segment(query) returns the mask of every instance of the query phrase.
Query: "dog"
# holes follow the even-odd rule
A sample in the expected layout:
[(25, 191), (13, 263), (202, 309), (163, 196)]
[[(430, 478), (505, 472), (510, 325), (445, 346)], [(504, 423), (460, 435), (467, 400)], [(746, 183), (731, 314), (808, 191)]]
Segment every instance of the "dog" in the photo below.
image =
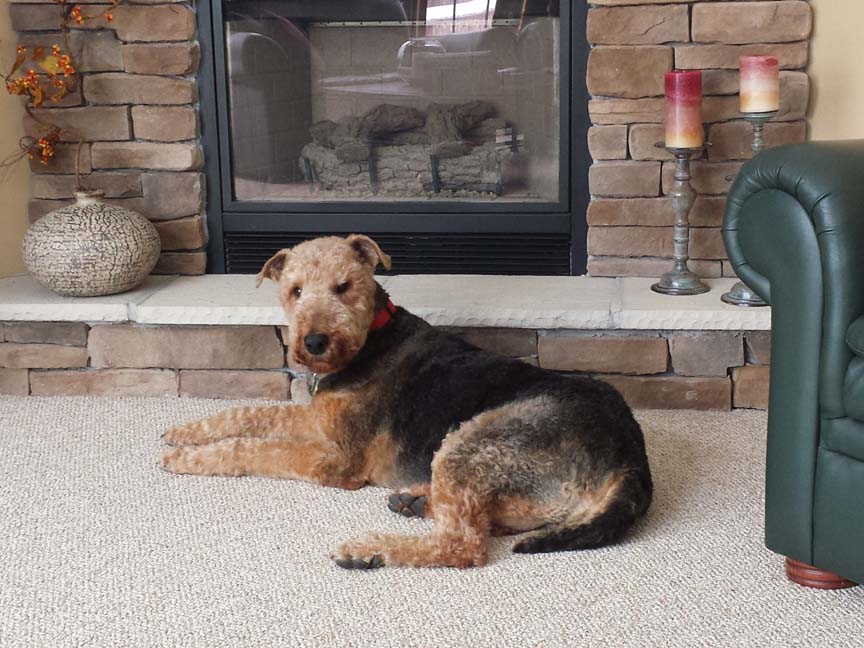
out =
[(163, 467), (170, 472), (203, 475), (251, 475), (304, 480), (330, 487), (356, 490), (367, 484), (392, 488), (387, 507), (407, 517), (420, 516), (434, 519), (434, 529), (427, 536), (373, 535), (343, 543), (331, 556), (340, 567), (364, 570), (383, 566), (468, 567), (487, 563), (489, 535), (527, 533), (513, 546), (513, 552), (532, 553), (598, 548), (618, 541), (651, 504), (653, 486), (642, 431), (622, 396), (610, 385), (590, 378), (564, 376), (480, 349), (395, 306), (373, 275), (379, 263), (390, 270), (390, 259), (369, 236), (318, 238), (278, 252), (266, 262), (256, 281), (275, 280), (288, 323), (290, 359), (314, 372), (314, 395), (310, 404), (235, 408), (203, 420), (171, 428), (163, 436), (171, 448), (163, 455)]

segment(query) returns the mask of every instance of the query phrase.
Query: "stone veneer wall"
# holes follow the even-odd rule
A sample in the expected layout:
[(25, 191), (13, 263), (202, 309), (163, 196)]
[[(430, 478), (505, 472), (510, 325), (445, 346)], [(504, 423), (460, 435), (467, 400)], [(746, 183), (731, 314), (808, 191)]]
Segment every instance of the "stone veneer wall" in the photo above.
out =
[[(35, 322), (0, 322), (0, 394), (45, 396), (66, 395), (92, 395), (287, 399), (292, 391), (285, 360), (285, 331), (275, 326), (154, 326)], [(557, 331), (476, 328), (452, 330), (477, 346), (567, 374), (594, 375), (615, 385), (633, 407), (720, 410), (767, 407), (770, 345), (769, 332)], [(302, 396), (302, 386), (296, 383), (294, 392)]]
[[(663, 73), (675, 68), (704, 70), (706, 135), (713, 145), (693, 167), (693, 183), (699, 195), (692, 214), (692, 268), (704, 277), (732, 276), (720, 234), (725, 195), (742, 163), (749, 156), (750, 128), (738, 118), (738, 57), (749, 52), (777, 54), (782, 68), (782, 111), (766, 130), (767, 146), (806, 139), (809, 80), (805, 71), (812, 20), (810, 5), (804, 0), (730, 2), (713, 0), (592, 0), (586, 29), (592, 46), (588, 66), (588, 86), (591, 93), (589, 147), (595, 161), (589, 172), (592, 200), (588, 212), (589, 275), (602, 276), (658, 276), (670, 267), (673, 217), (665, 195), (673, 176), (668, 154), (653, 145), (663, 139)], [(91, 141), (83, 149), (84, 171), (91, 172), (91, 183), (105, 190), (109, 198), (144, 213), (157, 224), (165, 251), (156, 272), (190, 274), (204, 273), (206, 236), (203, 218), (204, 194), (196, 108), (198, 51), (193, 2), (131, 0), (114, 10), (114, 22), (72, 30), (71, 41), (84, 76), (83, 87), (50, 112), (54, 122), (77, 129)], [(58, 160), (49, 167), (33, 164), (31, 220), (69, 201), (73, 185), (72, 144), (58, 146)], [(11, 0), (12, 23), (24, 42), (50, 44), (58, 39), (59, 8), (47, 0)]]
[[(199, 60), (194, 9), (191, 2), (133, 0), (115, 8), (113, 21), (96, 20), (70, 30), (69, 42), (84, 78), (80, 87), (57, 106), (38, 111), (54, 123), (75, 130), (88, 140), (81, 152), (82, 172), (89, 173), (88, 184), (105, 191), (109, 201), (129, 207), (151, 218), (161, 235), (163, 252), (155, 272), (159, 274), (202, 274), (205, 270), (204, 181), (201, 173), (202, 153), (198, 143), (197, 88), (195, 77)], [(70, 201), (74, 185), (74, 154), (77, 144), (68, 143), (57, 146), (57, 158), (48, 166), (32, 162), (30, 221)], [(49, 46), (62, 42), (59, 30), (61, 8), (49, 0), (10, 0), (11, 21), (22, 43)], [(95, 13), (98, 5), (82, 0), (84, 13)], [(25, 124), (25, 129), (33, 133), (33, 124)]]
[(666, 195), (673, 177), (672, 157), (654, 145), (664, 139), (664, 73), (673, 69), (703, 69), (703, 118), (706, 125), (706, 139), (712, 144), (702, 158), (692, 164), (693, 185), (699, 195), (691, 215), (691, 269), (705, 277), (734, 276), (720, 234), (725, 197), (733, 178), (750, 154), (751, 128), (738, 118), (738, 59), (743, 54), (773, 54), (781, 63), (781, 109), (775, 120), (766, 126), (766, 147), (807, 139), (806, 114), (809, 96), (809, 79), (805, 71), (812, 23), (811, 6), (803, 0), (729, 2), (712, 0), (591, 0), (586, 33), (592, 46), (588, 67), (591, 127), (588, 144), (594, 161), (589, 177), (592, 200), (588, 212), (588, 271), (595, 276), (657, 276), (671, 268), (673, 216)]

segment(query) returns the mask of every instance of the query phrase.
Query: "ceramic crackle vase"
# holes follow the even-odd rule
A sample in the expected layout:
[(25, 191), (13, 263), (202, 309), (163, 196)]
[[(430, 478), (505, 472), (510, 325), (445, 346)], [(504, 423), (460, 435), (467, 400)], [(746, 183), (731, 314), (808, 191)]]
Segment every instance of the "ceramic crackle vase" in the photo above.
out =
[(29, 271), (47, 288), (62, 295), (84, 297), (115, 294), (130, 290), (142, 282), (155, 267), (161, 250), (160, 238), (154, 225), (141, 214), (125, 208), (104, 203), (100, 200), (105, 194), (100, 191), (77, 191), (75, 195), (76, 203), (56, 210), (39, 219), (30, 226), (23, 244), (23, 259)]

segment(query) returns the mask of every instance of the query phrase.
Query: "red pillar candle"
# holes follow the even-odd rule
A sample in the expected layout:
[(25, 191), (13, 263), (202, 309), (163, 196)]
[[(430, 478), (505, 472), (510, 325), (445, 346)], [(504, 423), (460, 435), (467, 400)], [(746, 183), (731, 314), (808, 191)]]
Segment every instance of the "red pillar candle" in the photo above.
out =
[(780, 102), (779, 79), (779, 63), (777, 58), (773, 56), (742, 56), (740, 60), (740, 111), (744, 113), (760, 113), (778, 111)]
[(666, 146), (672, 148), (699, 148), (703, 145), (704, 137), (701, 108), (702, 98), (702, 71), (682, 71), (676, 70), (665, 74), (666, 106)]

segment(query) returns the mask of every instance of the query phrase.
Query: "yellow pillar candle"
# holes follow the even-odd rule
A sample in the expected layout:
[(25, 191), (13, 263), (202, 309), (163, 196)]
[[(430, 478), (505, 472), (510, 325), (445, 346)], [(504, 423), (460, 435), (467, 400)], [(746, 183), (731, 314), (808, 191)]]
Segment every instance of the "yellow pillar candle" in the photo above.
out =
[(742, 56), (740, 60), (740, 112), (745, 113), (760, 113), (778, 111), (780, 103), (779, 78), (779, 63), (777, 58), (773, 56)]
[(701, 107), (702, 101), (702, 71), (682, 71), (676, 70), (665, 74), (666, 104), (666, 146), (672, 148), (699, 148), (703, 146), (704, 136)]

